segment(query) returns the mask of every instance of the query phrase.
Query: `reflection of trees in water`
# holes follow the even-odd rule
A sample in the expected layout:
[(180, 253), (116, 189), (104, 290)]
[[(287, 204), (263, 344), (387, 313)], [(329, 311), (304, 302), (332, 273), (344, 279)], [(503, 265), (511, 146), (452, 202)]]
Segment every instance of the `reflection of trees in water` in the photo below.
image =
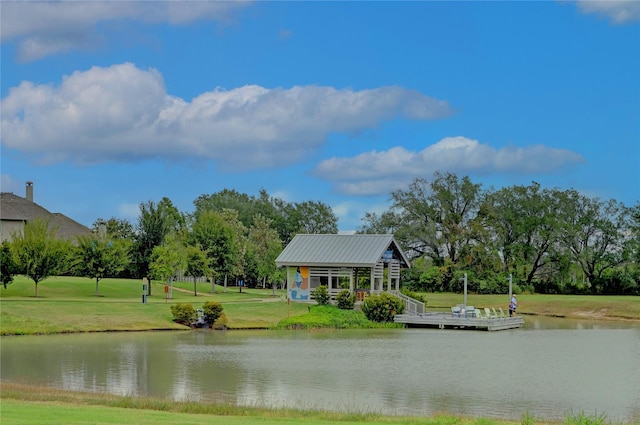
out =
[[(443, 411), (467, 415), (518, 419), (525, 410), (540, 419), (561, 416), (567, 410), (606, 411), (610, 420), (624, 421), (636, 414), (640, 381), (631, 379), (639, 369), (640, 335), (636, 324), (593, 324), (593, 329), (586, 329), (581, 322), (566, 330), (560, 325), (552, 329), (524, 329), (500, 332), (472, 332), (404, 329), (395, 330), (298, 332), (261, 331), (219, 332), (206, 330), (177, 332), (63, 335), (2, 339), (0, 360), (2, 380), (49, 385), (74, 390), (106, 391), (118, 394), (155, 396), (183, 400), (213, 401), (272, 407), (316, 408), (371, 413), (425, 415)], [(552, 327), (560, 318), (539, 325)], [(598, 326), (613, 326), (603, 330)]]

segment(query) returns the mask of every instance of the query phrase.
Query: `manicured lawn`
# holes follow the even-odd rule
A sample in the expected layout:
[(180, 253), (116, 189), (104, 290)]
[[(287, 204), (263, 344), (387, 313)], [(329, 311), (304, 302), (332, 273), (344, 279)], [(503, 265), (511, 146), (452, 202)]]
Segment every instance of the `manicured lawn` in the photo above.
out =
[[(626, 320), (640, 320), (640, 296), (602, 296), (580, 295), (517, 294), (519, 304), (518, 313), (523, 314), (545, 315), (561, 317)], [(507, 311), (509, 300), (508, 295), (484, 295), (468, 294), (467, 304), (482, 308), (487, 307), (502, 308)], [(439, 293), (425, 293), (428, 302), (427, 309), (448, 309), (452, 306), (463, 302), (463, 294)]]
[[(99, 296), (95, 296), (95, 282), (88, 278), (65, 277), (51, 277), (39, 283), (39, 297), (34, 297), (34, 283), (21, 275), (6, 289), (0, 289), (0, 331), (1, 335), (24, 334), (45, 334), (65, 332), (161, 330), (187, 330), (184, 326), (173, 323), (169, 306), (174, 303), (190, 303), (197, 308), (209, 300), (222, 303), (229, 329), (272, 328), (284, 318), (308, 313), (310, 305), (302, 303), (287, 303), (282, 289), (274, 296), (272, 289), (243, 289), (241, 293), (237, 287), (215, 287), (215, 292), (211, 293), (211, 283), (198, 283), (198, 297), (193, 296), (193, 282), (174, 283), (173, 298), (169, 300), (165, 299), (164, 284), (154, 282), (146, 304), (142, 304), (142, 284), (141, 280), (115, 279), (105, 279), (99, 283)], [(533, 314), (563, 317), (623, 320), (640, 320), (640, 296), (581, 296), (557, 295), (518, 294), (519, 304), (518, 314)], [(428, 311), (448, 311), (450, 307), (463, 302), (463, 294), (439, 293), (426, 293)], [(501, 307), (506, 311), (508, 304), (508, 295), (484, 295), (468, 294), (468, 304), (477, 307)]]
[[(99, 283), (100, 296), (95, 296), (95, 283), (89, 279), (69, 277), (53, 277), (45, 280), (39, 284), (39, 297), (34, 297), (34, 284), (20, 275), (7, 289), (0, 290), (0, 331), (2, 335), (19, 334), (44, 334), (66, 332), (156, 330), (173, 329), (189, 329), (173, 322), (169, 306), (173, 303), (190, 303), (197, 307), (210, 300), (222, 303), (229, 327), (233, 329), (252, 328), (269, 328), (291, 314), (301, 314), (308, 311), (306, 305), (293, 303), (289, 305), (280, 294), (273, 296), (271, 289), (243, 289), (242, 293), (235, 287), (224, 288), (217, 286), (215, 294), (210, 293), (211, 285), (203, 283), (196, 298), (192, 293), (193, 283), (181, 283), (174, 286), (172, 300), (165, 299), (164, 284), (154, 283), (146, 304), (142, 303), (142, 281), (121, 279), (105, 279)], [(178, 289), (189, 286), (189, 291)]]

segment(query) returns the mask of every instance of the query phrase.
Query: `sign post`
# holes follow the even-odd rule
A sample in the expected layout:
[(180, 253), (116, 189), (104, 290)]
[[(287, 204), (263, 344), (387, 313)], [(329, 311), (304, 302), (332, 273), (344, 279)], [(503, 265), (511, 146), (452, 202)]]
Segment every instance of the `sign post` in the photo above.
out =
[(148, 280), (145, 276), (143, 279), (142, 290), (142, 303), (145, 304), (147, 303), (147, 296)]

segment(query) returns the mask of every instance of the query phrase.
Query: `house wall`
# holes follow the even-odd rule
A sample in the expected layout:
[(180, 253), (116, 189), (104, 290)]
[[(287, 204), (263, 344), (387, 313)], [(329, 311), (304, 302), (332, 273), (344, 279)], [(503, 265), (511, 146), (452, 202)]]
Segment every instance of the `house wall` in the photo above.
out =
[(23, 234), (24, 230), (24, 222), (19, 220), (0, 220), (0, 242), (8, 241), (12, 241), (12, 235), (15, 233)]

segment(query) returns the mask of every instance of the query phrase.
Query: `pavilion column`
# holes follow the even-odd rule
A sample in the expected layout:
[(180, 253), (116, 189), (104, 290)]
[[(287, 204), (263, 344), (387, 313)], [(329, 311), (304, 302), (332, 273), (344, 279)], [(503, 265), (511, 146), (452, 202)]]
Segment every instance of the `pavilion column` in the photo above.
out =
[(376, 286), (375, 275), (375, 268), (372, 267), (370, 270), (371, 288), (371, 293), (373, 294), (377, 290)]
[(350, 293), (353, 294), (354, 290), (354, 270), (352, 269), (350, 274), (349, 277), (349, 285)]

